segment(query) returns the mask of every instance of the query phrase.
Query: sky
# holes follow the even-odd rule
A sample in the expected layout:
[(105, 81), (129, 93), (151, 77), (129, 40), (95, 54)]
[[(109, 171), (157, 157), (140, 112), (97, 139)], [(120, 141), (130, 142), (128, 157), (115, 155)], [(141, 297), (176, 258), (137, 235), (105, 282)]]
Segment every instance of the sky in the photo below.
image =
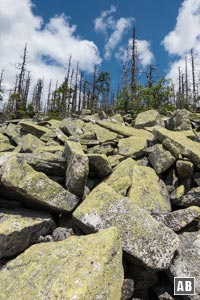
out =
[(125, 56), (126, 48), (130, 46), (133, 26), (136, 28), (137, 48), (139, 64), (138, 69), (142, 73), (152, 64), (157, 65), (157, 77), (163, 76), (170, 77), (176, 84), (179, 65), (184, 72), (185, 55), (187, 56), (190, 70), (190, 50), (194, 47), (196, 65), (200, 64), (200, 26), (200, 0), (116, 0), (101, 0), (97, 1), (91, 0), (42, 0), (0, 0), (0, 71), (4, 68), (4, 89), (11, 88), (15, 80), (15, 75), (18, 71), (16, 67), (20, 60), (25, 43), (27, 43), (28, 55), (27, 68), (31, 71), (32, 84), (36, 83), (37, 79), (44, 78), (46, 91), (50, 79), (55, 86), (57, 79), (61, 84), (65, 75), (69, 57), (71, 54), (73, 66), (79, 61), (79, 69), (87, 74), (92, 74), (94, 64), (98, 66), (98, 70), (111, 72), (112, 86), (115, 91), (120, 78), (121, 61)]

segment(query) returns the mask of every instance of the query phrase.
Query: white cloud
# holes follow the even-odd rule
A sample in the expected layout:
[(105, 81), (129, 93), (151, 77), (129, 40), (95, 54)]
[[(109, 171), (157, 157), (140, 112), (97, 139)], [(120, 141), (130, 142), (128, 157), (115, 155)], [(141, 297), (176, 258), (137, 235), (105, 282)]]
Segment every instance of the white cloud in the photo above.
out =
[(115, 29), (109, 38), (104, 48), (105, 52), (104, 57), (109, 60), (113, 51), (117, 46), (120, 42), (122, 40), (123, 36), (128, 29), (131, 28), (132, 23), (133, 19), (131, 18), (121, 18), (116, 22)]
[[(137, 58), (139, 63), (142, 67), (145, 67), (153, 62), (154, 58), (154, 56), (150, 48), (151, 46), (150, 42), (146, 40), (142, 40), (136, 39)], [(125, 49), (125, 47), (120, 47), (115, 56), (119, 60), (125, 61), (127, 58), (127, 50), (129, 51), (129, 55), (128, 53), (129, 59), (131, 58), (132, 44), (132, 39), (129, 39), (128, 45)]]
[(94, 20), (95, 28), (96, 31), (104, 34), (107, 35), (107, 30), (110, 29), (114, 29), (115, 23), (113, 16), (110, 16), (118, 10), (116, 8), (113, 4), (109, 10), (107, 10), (103, 11), (99, 17)]
[(167, 78), (171, 78), (176, 85), (178, 84), (178, 72), (179, 66), (182, 73), (185, 73), (185, 56), (189, 57), (188, 58), (188, 75), (191, 79), (191, 67), (190, 50), (194, 48), (196, 71), (200, 63), (200, 4), (200, 0), (185, 0), (182, 4), (179, 10), (174, 29), (165, 36), (162, 42), (162, 44), (167, 52), (177, 56), (175, 60), (171, 62), (169, 68), (168, 73), (166, 76)]
[(162, 42), (166, 50), (170, 54), (175, 54), (182, 55), (188, 52), (191, 48), (195, 48), (199, 44), (200, 34), (200, 0), (185, 0), (182, 5), (179, 11), (176, 21), (176, 25), (174, 29), (166, 35)]
[[(69, 19), (64, 15), (56, 16), (50, 19), (48, 23), (44, 24), (42, 18), (33, 14), (31, 0), (0, 0), (0, 43), (1, 47), (0, 62), (0, 68), (5, 70), (4, 86), (10, 87), (10, 82), (14, 83), (15, 75), (17, 71), (15, 67), (17, 62), (20, 62), (20, 57), (23, 53), (24, 44), (27, 43), (28, 53), (28, 68), (31, 73), (32, 82), (36, 83), (36, 79), (44, 77), (46, 84), (51, 79), (55, 81), (58, 79), (61, 83), (65, 74), (69, 56), (72, 55), (72, 59), (74, 66), (78, 60), (81, 70), (89, 72), (93, 70), (93, 64), (101, 64), (101, 59), (96, 45), (92, 41), (81, 39), (76, 33), (76, 26), (69, 23)], [(47, 57), (53, 64), (51, 66), (43, 59)]]

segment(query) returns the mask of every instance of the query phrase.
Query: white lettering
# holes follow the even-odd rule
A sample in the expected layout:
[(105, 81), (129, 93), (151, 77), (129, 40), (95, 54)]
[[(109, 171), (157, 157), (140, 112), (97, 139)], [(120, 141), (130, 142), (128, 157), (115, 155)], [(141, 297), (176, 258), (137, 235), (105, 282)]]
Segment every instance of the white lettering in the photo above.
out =
[(184, 288), (183, 283), (182, 281), (178, 281), (177, 288), (178, 293), (180, 291), (184, 292)]
[(192, 291), (192, 282), (190, 281), (186, 281), (185, 284), (185, 289), (188, 293), (188, 291)]

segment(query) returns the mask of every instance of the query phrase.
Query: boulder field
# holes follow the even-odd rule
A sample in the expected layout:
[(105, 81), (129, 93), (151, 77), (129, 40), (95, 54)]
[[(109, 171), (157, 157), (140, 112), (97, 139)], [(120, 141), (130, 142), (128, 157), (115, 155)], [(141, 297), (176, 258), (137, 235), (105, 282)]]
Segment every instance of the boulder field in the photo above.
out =
[[(38, 117), (33, 119), (9, 120), (0, 124), (0, 293), (1, 300), (44, 300), (48, 299), (77, 300), (151, 300), (200, 299), (200, 133), (199, 135), (200, 114), (179, 109), (167, 117), (154, 110), (142, 112), (135, 117), (117, 115), (93, 114), (88, 110), (83, 110), (82, 114), (60, 120)], [(178, 277), (196, 277), (196, 296), (173, 296), (173, 278)]]

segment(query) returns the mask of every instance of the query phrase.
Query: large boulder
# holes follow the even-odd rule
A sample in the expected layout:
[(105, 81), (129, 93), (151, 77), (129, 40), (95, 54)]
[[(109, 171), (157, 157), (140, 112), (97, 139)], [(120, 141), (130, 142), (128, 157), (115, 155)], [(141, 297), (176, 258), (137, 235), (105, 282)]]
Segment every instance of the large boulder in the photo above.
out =
[(153, 167), (157, 174), (160, 174), (164, 172), (170, 168), (175, 162), (176, 160), (174, 156), (169, 151), (164, 149), (164, 148), (161, 144), (157, 144), (156, 146), (155, 144), (154, 150), (149, 154), (148, 159)]
[(0, 292), (2, 300), (11, 300), (15, 299), (26, 300), (26, 299), (33, 300), (37, 299), (44, 300), (48, 299), (79, 300), (87, 299), (88, 300), (109, 300), (121, 300), (123, 280), (122, 252), (120, 239), (116, 228), (111, 228), (92, 235), (77, 237), (71, 237), (63, 241), (37, 244), (31, 247), (15, 259), (8, 263), (0, 272)]
[(89, 164), (89, 166), (90, 170), (94, 171), (97, 176), (101, 178), (103, 178), (107, 176), (111, 173), (112, 173), (112, 168), (110, 163), (106, 155), (100, 154), (88, 154)]
[(75, 194), (75, 195), (82, 196), (84, 192), (85, 185), (87, 180), (89, 169), (89, 164), (87, 155), (83, 152), (81, 145), (77, 142), (69, 141), (65, 144), (65, 155), (67, 162), (66, 174), (65, 181), (66, 188), (71, 192)]
[(178, 249), (178, 254), (174, 259), (169, 269), (170, 276), (172, 280), (172, 282), (174, 277), (195, 277), (195, 295), (193, 296), (187, 296), (187, 299), (192, 300), (199, 300), (200, 298), (200, 275), (199, 268), (200, 246), (200, 231), (188, 231), (190, 232), (185, 232), (179, 235), (181, 241), (180, 245)]
[(131, 184), (130, 188), (128, 192), (128, 197), (132, 199), (134, 203), (140, 207), (145, 209), (152, 213), (153, 212), (166, 212), (171, 211), (171, 205), (169, 199), (163, 196), (162, 192), (162, 188), (159, 183), (159, 179), (157, 175), (153, 169), (149, 167), (143, 166), (134, 166), (132, 174)]
[(129, 157), (138, 158), (144, 155), (144, 151), (148, 144), (147, 139), (142, 137), (130, 137), (122, 139), (120, 139), (118, 144), (119, 150), (119, 154), (125, 156), (125, 157)]
[(1, 222), (0, 231), (0, 259), (4, 257), (12, 256), (18, 254), (31, 245), (36, 242), (40, 235), (45, 235), (53, 231), (55, 224), (51, 216), (46, 213), (34, 212), (29, 210), (23, 209), (12, 210), (0, 209), (0, 218)]
[(52, 132), (51, 130), (43, 126), (38, 125), (35, 123), (29, 120), (21, 120), (23, 121), (19, 121), (21, 122), (19, 123), (25, 132), (30, 133), (40, 138), (43, 134), (47, 133), (47, 134)]
[(44, 145), (44, 144), (40, 139), (35, 136), (31, 134), (29, 134), (25, 135), (22, 139), (22, 143), (21, 141), (23, 151), (26, 152), (33, 152), (39, 148), (43, 147)]
[(136, 118), (135, 121), (135, 128), (140, 129), (142, 129), (146, 127), (150, 127), (156, 125), (161, 125), (162, 123), (161, 117), (159, 113), (155, 110), (151, 109), (144, 112), (139, 113)]
[[(192, 131), (186, 132), (177, 132), (171, 131), (161, 127), (157, 127), (155, 128), (154, 129), (154, 133), (156, 137), (160, 142), (164, 142), (164, 141), (167, 137), (169, 142), (170, 141), (175, 147), (180, 154), (185, 156), (189, 158), (199, 169), (200, 167), (200, 150), (199, 143), (194, 141), (188, 137), (194, 137), (194, 135)], [(164, 147), (167, 147), (166, 143)], [(170, 151), (171, 146), (168, 150)]]
[(179, 243), (179, 239), (174, 232), (163, 224), (158, 222), (145, 210), (134, 204), (132, 200), (122, 196), (117, 193), (110, 187), (106, 184), (102, 183), (95, 188), (86, 198), (74, 212), (73, 216), (79, 227), (86, 233), (88, 233), (112, 226), (114, 226), (118, 228), (120, 232), (122, 241), (122, 246), (129, 259), (133, 261), (138, 260), (143, 264), (152, 269), (157, 270), (168, 269), (175, 251), (177, 248)]
[(82, 128), (84, 126), (84, 122), (81, 120), (74, 120), (70, 118), (66, 118), (62, 120), (60, 124), (60, 128), (63, 132), (65, 134), (68, 136), (74, 135), (72, 136), (78, 136), (82, 134), (83, 133)]
[(184, 130), (190, 130), (192, 129), (190, 121), (190, 113), (189, 111), (185, 109), (180, 109), (182, 110), (176, 110), (174, 114), (166, 123), (166, 127), (171, 130), (179, 131)]
[(70, 212), (77, 205), (78, 201), (77, 197), (66, 190), (61, 186), (57, 183), (50, 179), (44, 174), (36, 171), (22, 159), (14, 157), (5, 162), (1, 168), (1, 181), (4, 186), (8, 188), (16, 194), (16, 198), (23, 202), (27, 205), (33, 205), (56, 211), (61, 211)]
[(118, 134), (107, 129), (97, 125), (95, 125), (95, 132), (97, 139), (100, 143), (102, 143), (113, 140), (117, 138)]

